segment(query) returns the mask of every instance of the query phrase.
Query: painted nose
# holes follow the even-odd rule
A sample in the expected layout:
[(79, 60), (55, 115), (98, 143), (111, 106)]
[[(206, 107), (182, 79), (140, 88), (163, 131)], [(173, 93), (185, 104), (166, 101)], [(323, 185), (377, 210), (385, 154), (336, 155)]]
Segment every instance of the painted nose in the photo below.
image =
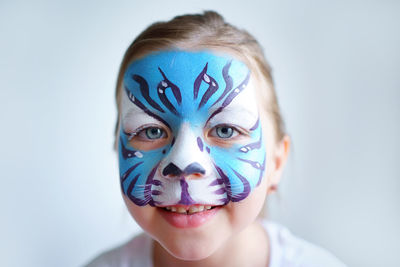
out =
[(204, 168), (198, 163), (197, 162), (193, 162), (184, 168), (182, 171), (179, 167), (172, 163), (170, 163), (163, 169), (162, 174), (165, 176), (174, 176), (174, 177), (178, 176), (178, 177), (182, 176), (186, 176), (194, 174), (200, 174), (204, 175), (206, 172)]
[[(213, 165), (209, 154), (199, 144), (200, 134), (202, 134), (201, 130), (198, 130), (187, 122), (182, 123), (178, 132), (176, 135), (176, 141), (171, 144), (171, 150), (163, 160), (159, 166), (159, 172), (163, 177), (168, 178), (177, 177), (181, 178), (183, 176), (189, 178), (197, 178), (208, 177), (212, 172)], [(187, 177), (192, 176), (194, 177)]]

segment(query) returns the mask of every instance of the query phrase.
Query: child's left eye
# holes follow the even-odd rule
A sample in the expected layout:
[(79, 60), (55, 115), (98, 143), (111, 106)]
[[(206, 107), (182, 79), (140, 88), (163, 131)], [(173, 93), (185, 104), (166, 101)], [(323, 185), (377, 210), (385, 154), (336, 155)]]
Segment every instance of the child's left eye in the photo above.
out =
[(223, 138), (228, 138), (232, 137), (234, 133), (238, 133), (231, 127), (227, 127), (223, 126), (225, 127), (218, 127), (216, 128), (216, 132), (218, 136), (218, 137)]
[(224, 125), (220, 125), (222, 126), (217, 126), (211, 129), (211, 130), (208, 135), (211, 137), (223, 139), (228, 139), (233, 138), (239, 135), (241, 133), (235, 128), (230, 126)]

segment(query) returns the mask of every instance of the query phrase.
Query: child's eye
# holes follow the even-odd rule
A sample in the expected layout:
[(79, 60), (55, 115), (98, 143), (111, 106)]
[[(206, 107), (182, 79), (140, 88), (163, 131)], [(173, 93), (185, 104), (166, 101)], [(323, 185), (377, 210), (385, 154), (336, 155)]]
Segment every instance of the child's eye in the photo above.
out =
[(248, 131), (242, 128), (233, 125), (225, 124), (219, 124), (209, 130), (204, 134), (209, 143), (212, 145), (228, 148), (235, 144), (244, 142), (250, 137)]
[(129, 143), (132, 147), (140, 150), (144, 150), (144, 151), (157, 149), (166, 145), (170, 142), (170, 135), (168, 130), (155, 126), (147, 126), (137, 130), (133, 133), (129, 133)]
[(131, 135), (131, 139), (130, 140), (136, 139), (136, 140), (152, 142), (156, 141), (159, 139), (167, 138), (167, 132), (162, 128), (154, 126), (150, 126), (150, 127), (141, 128)]
[(143, 132), (145, 132), (146, 137), (149, 139), (158, 139), (166, 137), (166, 134), (164, 130), (160, 128), (156, 127), (150, 127), (143, 130), (139, 133), (139, 135)]
[(235, 133), (235, 137), (238, 133), (234, 128), (226, 126), (222, 126), (220, 127), (215, 127), (215, 131), (217, 136), (221, 138), (231, 138)]
[(212, 138), (223, 139), (232, 139), (236, 137), (242, 133), (234, 127), (227, 125), (218, 125), (210, 130), (208, 134), (208, 137)]

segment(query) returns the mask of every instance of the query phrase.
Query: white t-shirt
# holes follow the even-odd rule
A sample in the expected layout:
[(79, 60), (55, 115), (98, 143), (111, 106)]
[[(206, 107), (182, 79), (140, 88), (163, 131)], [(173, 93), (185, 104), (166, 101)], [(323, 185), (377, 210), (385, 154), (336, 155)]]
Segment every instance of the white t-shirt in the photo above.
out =
[[(289, 230), (281, 225), (267, 221), (260, 221), (267, 232), (270, 240), (270, 258), (269, 267), (344, 267), (346, 266), (329, 252), (291, 234)], [(90, 262), (86, 267), (153, 267), (152, 256), (152, 240), (147, 234), (142, 233), (124, 244), (109, 251), (103, 253)]]

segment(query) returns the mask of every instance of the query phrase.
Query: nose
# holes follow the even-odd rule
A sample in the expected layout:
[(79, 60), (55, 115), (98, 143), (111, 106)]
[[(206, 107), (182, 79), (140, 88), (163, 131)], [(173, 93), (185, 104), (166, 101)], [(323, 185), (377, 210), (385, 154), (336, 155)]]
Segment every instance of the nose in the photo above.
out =
[(169, 153), (162, 161), (159, 167), (160, 173), (166, 178), (179, 177), (179, 178), (183, 177), (194, 176), (189, 178), (199, 178), (208, 176), (212, 171), (212, 162), (209, 154), (198, 144), (202, 134), (197, 134), (197, 129), (192, 127), (188, 122), (182, 124), (176, 136), (176, 140), (173, 144)]
[(199, 163), (195, 162), (194, 162), (185, 167), (182, 171), (179, 167), (172, 163), (170, 163), (163, 169), (162, 174), (165, 176), (188, 176), (194, 174), (200, 174), (204, 175), (206, 171), (205, 170)]

